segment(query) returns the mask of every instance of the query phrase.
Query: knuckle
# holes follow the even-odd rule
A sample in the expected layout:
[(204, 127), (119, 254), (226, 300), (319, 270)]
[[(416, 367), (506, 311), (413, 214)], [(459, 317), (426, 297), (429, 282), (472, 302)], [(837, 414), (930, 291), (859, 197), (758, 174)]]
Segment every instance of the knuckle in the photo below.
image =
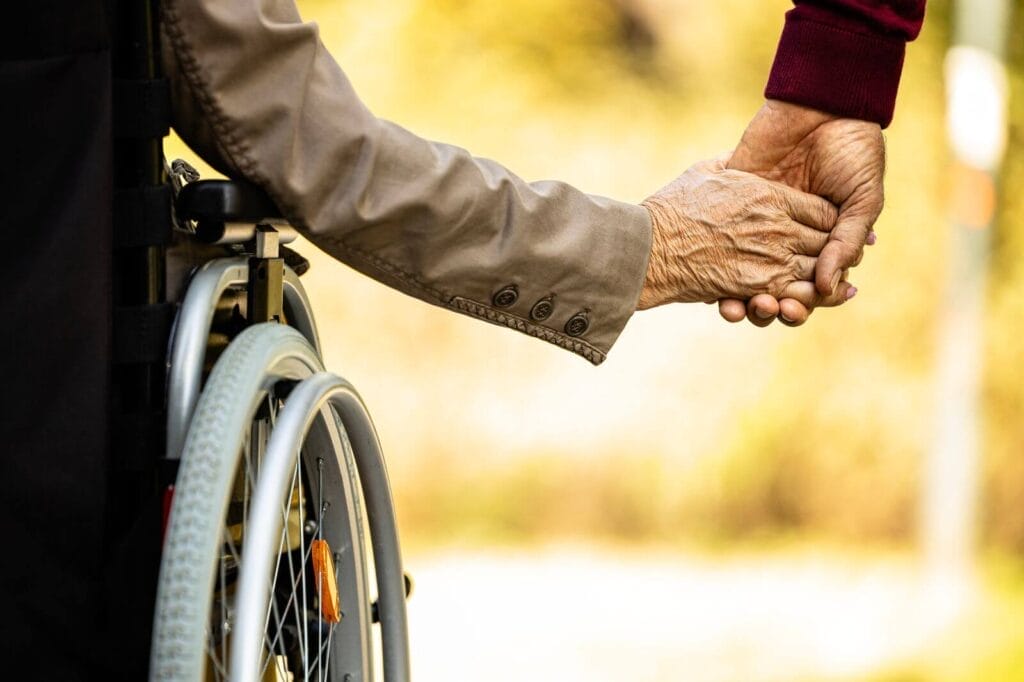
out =
[(784, 198), (782, 192), (777, 188), (762, 182), (756, 186), (755, 195), (761, 204), (777, 209), (784, 204)]
[(779, 274), (771, 278), (768, 284), (766, 293), (777, 299), (784, 297), (784, 293), (789, 285), (794, 281), (795, 277), (789, 273), (784, 274)]
[(838, 223), (839, 215), (838, 209), (830, 202), (823, 200), (819, 203), (822, 221), (822, 226), (831, 229)]

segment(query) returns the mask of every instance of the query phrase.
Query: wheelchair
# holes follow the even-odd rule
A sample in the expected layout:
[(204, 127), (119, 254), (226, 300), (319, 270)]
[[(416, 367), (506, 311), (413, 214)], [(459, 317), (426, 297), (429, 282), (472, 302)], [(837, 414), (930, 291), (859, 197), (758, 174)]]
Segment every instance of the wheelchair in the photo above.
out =
[[(162, 495), (164, 515), (148, 668), (150, 680), (323, 680), (357, 682), (372, 680), (379, 662), (385, 682), (404, 682), (410, 678), (405, 600), (412, 585), (404, 573), (387, 473), (374, 427), (360, 396), (347, 381), (324, 370), (312, 308), (298, 276), (308, 264), (286, 246), (298, 236), (261, 189), (240, 181), (204, 180), (183, 161), (168, 168), (161, 147), (170, 125), (169, 86), (160, 73), (157, 0), (115, 3), (115, 43), (113, 53), (113, 383), (112, 417), (115, 468), (109, 501), (115, 534), (137, 557), (119, 593), (138, 597), (117, 601), (129, 626), (125, 641), (134, 678), (147, 633), (141, 631), (151, 602), (157, 537), (148, 511)], [(195, 258), (182, 295), (167, 294), (169, 257), (185, 250)], [(379, 623), (380, 655), (373, 653)]]
[[(396, 525), (386, 471), (374, 427), (359, 394), (346, 380), (324, 371), (313, 313), (296, 271), (286, 263), (280, 249), (297, 235), (279, 216), (272, 202), (255, 187), (227, 180), (181, 183), (174, 210), (183, 238), (227, 247), (236, 254), (207, 261), (192, 274), (172, 328), (167, 367), (167, 457), (180, 460), (169, 506), (158, 584), (149, 673), (153, 680), (371, 680), (373, 676), (372, 624), (380, 622), (384, 678), (389, 681), (409, 679), (405, 600), (409, 583), (403, 572)], [(378, 600), (372, 604), (366, 553), (372, 551)]]

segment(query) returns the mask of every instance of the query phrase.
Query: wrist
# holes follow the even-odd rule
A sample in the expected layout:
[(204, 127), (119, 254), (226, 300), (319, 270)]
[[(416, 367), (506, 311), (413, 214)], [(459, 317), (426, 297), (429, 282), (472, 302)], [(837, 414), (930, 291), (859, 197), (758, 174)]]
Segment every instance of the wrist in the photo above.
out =
[(797, 150), (820, 128), (837, 119), (833, 115), (813, 108), (780, 100), (768, 99), (757, 112), (745, 131), (729, 163), (729, 168), (753, 173), (770, 179), (784, 182), (788, 181), (782, 169), (787, 166), (786, 158)]
[(668, 221), (666, 214), (666, 207), (660, 204), (655, 197), (651, 197), (640, 203), (648, 212), (651, 220), (652, 230), (651, 252), (648, 261), (648, 265), (637, 306), (638, 311), (655, 307), (666, 302), (666, 292), (668, 288), (668, 281), (666, 261), (666, 241), (665, 226)]
[(904, 58), (906, 39), (900, 36), (874, 32), (848, 23), (831, 11), (821, 15), (812, 7), (800, 6), (788, 14), (765, 91), (766, 97), (804, 104), (842, 117), (872, 121), (886, 127), (891, 121)]
[(810, 131), (825, 123), (834, 120), (839, 117), (824, 111), (796, 103), (776, 99), (766, 98), (764, 108), (774, 117), (792, 129), (804, 131)]
[(639, 311), (674, 302), (690, 302), (714, 300), (719, 297), (707, 294), (709, 282), (703, 280), (698, 271), (694, 271), (694, 265), (700, 261), (699, 254), (710, 251), (707, 237), (699, 227), (699, 223), (657, 196), (653, 196), (641, 203), (650, 214), (652, 225), (652, 244), (647, 271), (637, 306)]

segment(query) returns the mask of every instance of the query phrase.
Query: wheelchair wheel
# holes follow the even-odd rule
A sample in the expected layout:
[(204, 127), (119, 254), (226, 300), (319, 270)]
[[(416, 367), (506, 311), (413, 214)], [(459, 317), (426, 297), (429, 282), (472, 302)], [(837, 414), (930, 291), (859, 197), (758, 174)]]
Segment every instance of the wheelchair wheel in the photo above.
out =
[[(264, 633), (281, 632), (296, 609), (282, 611), (272, 587), (285, 569), (282, 559), (294, 545), (286, 520), (294, 507), (295, 495), (302, 496), (302, 468), (316, 476), (307, 489), (322, 517), (330, 521), (337, 496), (357, 497), (351, 483), (359, 480), (367, 507), (370, 533), (373, 543), (377, 583), (380, 595), (378, 613), (382, 628), (384, 676), (388, 682), (407, 682), (409, 675), (404, 579), (387, 475), (374, 427), (358, 393), (346, 380), (322, 371), (295, 386), (277, 417), (254, 495), (237, 591), (238, 615), (231, 655), (231, 674), (241, 680), (264, 679), (266, 669), (287, 658)], [(345, 576), (359, 565), (350, 555), (345, 530), (357, 534), (361, 520), (350, 514), (348, 529), (341, 518), (315, 528), (309, 551), (314, 556), (312, 576), (298, 575), (287, 564), (291, 583), (307, 580), (316, 587), (300, 592), (317, 596), (311, 608), (319, 611), (319, 617), (305, 622), (314, 624), (304, 650), (313, 658), (300, 667), (318, 679), (362, 680), (351, 673), (331, 676), (337, 670), (350, 670), (349, 660), (367, 660), (367, 646), (355, 633), (362, 632), (367, 612), (359, 606), (367, 603), (362, 581), (348, 581)], [(341, 420), (342, 443), (324, 441), (325, 447), (310, 447), (334, 434), (321, 427)], [(313, 452), (338, 452), (346, 455), (340, 466), (309, 454)], [(317, 551), (330, 557), (317, 565)], [(347, 465), (350, 476), (341, 474)]]
[[(254, 495), (263, 478), (263, 466), (289, 391), (300, 381), (323, 369), (315, 351), (297, 330), (278, 324), (261, 324), (242, 332), (220, 356), (200, 397), (185, 442), (166, 535), (157, 596), (150, 673), (154, 680), (367, 680), (370, 676), (370, 614), (359, 489), (346, 438), (329, 409), (315, 414), (301, 441), (286, 446), (299, 452), (283, 482), (286, 502), (274, 507), (276, 530), (272, 536), (256, 538), (269, 527), (253, 525)], [(262, 652), (255, 675), (238, 673), (232, 668), (243, 599), (239, 583), (254, 545), (269, 548), (261, 560), (271, 565), (272, 578), (257, 597), (266, 610), (248, 628)], [(344, 613), (329, 612), (325, 589), (337, 588)], [(329, 564), (335, 569), (334, 582), (328, 578)]]

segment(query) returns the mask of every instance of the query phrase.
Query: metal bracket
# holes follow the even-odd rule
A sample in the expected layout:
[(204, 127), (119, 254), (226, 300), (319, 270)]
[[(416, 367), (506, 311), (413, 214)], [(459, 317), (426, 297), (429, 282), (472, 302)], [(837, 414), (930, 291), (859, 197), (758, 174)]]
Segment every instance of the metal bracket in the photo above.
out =
[(249, 274), (247, 308), (247, 317), (250, 324), (255, 324), (272, 321), (283, 322), (283, 295), (284, 259), (279, 256), (279, 234), (275, 228), (266, 224), (256, 225), (255, 242), (255, 254), (249, 261)]

